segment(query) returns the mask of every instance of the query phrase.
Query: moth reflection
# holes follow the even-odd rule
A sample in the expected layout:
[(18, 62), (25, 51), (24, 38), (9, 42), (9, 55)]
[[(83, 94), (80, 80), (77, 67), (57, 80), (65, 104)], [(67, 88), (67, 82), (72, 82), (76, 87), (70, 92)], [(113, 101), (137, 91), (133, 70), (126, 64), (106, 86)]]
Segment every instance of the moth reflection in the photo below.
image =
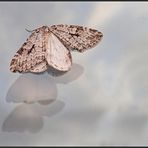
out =
[(50, 117), (56, 114), (62, 110), (64, 108), (65, 104), (63, 101), (59, 100), (58, 100), (56, 101), (55, 101), (49, 105), (41, 105), (36, 103), (32, 104), (28, 104), (24, 103), (16, 107), (8, 116), (3, 123), (2, 127), (2, 131), (7, 132), (27, 132), (36, 133), (40, 131), (42, 129), (43, 125), (43, 117)]
[(29, 73), (24, 74), (19, 77), (12, 85), (9, 89), (6, 96), (6, 101), (9, 102), (25, 102), (30, 103), (38, 101), (44, 104), (43, 101), (49, 101), (49, 103), (57, 98), (57, 88), (56, 84), (66, 84), (71, 82), (75, 80), (82, 75), (83, 71), (83, 67), (77, 64), (73, 64), (71, 70), (64, 74), (62, 73), (61, 77), (60, 75), (60, 71), (59, 74), (58, 74), (57, 70), (56, 73), (57, 74), (59, 75), (57, 77), (50, 76), (53, 74), (53, 71), (51, 75), (51, 70), (49, 71), (48, 69), (48, 73), (37, 74)]
[[(59, 100), (56, 99), (58, 94), (57, 87), (56, 85), (62, 83), (62, 84), (66, 84), (71, 82), (75, 80), (82, 75), (83, 71), (83, 67), (77, 64), (73, 64), (71, 70), (63, 75), (59, 74), (58, 75), (57, 77), (53, 77), (49, 75), (51, 71), (47, 73), (37, 74), (27, 73), (20, 76), (12, 85), (9, 89), (6, 96), (6, 101), (9, 102), (16, 102), (18, 103), (23, 102), (27, 102), (17, 106), (6, 118), (2, 125), (2, 131), (7, 132), (22, 132), (27, 131), (32, 133), (36, 133), (42, 129), (43, 125), (43, 118), (44, 116), (49, 117), (56, 114), (62, 110), (64, 108), (65, 104), (64, 102), (58, 99)], [(37, 102), (39, 103), (34, 103)]]

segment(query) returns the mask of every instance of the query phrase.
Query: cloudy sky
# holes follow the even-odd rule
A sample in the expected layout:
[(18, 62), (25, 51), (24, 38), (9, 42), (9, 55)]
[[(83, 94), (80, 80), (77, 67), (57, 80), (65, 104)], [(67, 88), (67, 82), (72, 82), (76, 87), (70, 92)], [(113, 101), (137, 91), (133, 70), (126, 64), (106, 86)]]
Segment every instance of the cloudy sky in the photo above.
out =
[[(0, 57), (1, 61), (0, 72), (1, 70), (0, 79), (0, 145), (148, 145), (147, 139), (148, 137), (148, 78), (148, 70), (147, 66), (148, 62), (148, 8), (148, 3), (144, 2), (11, 2), (0, 2), (0, 34)], [(52, 25), (55, 24), (68, 24), (81, 25), (96, 29), (102, 32), (104, 36), (99, 45), (83, 53), (72, 52), (73, 64), (71, 71), (60, 76), (54, 77), (50, 75), (50, 71), (39, 75), (30, 73), (26, 74), (11, 73), (9, 67), (11, 59), (15, 53), (20, 47), (29, 35), (24, 28), (31, 30), (44, 25)], [(35, 103), (26, 104), (22, 101), (30, 102), (35, 100)]]

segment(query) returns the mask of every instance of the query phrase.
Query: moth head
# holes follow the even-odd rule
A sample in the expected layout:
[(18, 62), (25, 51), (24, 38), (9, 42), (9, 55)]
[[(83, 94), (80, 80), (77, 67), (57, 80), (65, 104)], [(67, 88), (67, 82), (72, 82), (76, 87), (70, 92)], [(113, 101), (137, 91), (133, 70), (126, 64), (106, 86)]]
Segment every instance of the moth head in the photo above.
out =
[(49, 27), (47, 26), (43, 26), (38, 28), (34, 31), (38, 32), (41, 31), (41, 32), (48, 33), (49, 31)]

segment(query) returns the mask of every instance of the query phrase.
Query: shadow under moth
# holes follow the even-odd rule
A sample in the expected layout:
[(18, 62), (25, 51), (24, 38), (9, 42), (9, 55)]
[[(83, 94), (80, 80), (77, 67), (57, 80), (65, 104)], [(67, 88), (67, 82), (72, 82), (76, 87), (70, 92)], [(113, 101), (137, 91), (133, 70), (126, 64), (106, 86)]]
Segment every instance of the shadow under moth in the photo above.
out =
[(28, 37), (26, 41), (16, 53), (12, 59), (10, 65), (10, 70), (13, 72), (17, 72), (21, 73), (28, 72), (32, 72), (36, 73), (43, 72), (49, 68), (47, 67), (51, 67), (57, 70), (62, 71), (69, 71), (72, 65), (72, 57), (70, 51), (75, 50), (79, 52), (83, 52), (90, 48), (94, 47), (98, 43), (100, 42), (103, 36), (103, 34), (97, 30), (86, 27), (74, 25), (65, 25), (59, 24), (61, 25), (43, 26), (38, 28), (32, 31), (31, 35)]

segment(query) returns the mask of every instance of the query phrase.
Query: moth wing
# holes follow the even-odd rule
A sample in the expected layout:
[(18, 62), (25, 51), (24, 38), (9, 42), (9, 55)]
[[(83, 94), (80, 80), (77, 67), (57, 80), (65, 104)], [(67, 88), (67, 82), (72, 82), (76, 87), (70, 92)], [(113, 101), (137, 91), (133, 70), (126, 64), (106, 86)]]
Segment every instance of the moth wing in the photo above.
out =
[(10, 70), (13, 72), (42, 72), (46, 70), (47, 68), (47, 64), (45, 59), (45, 55), (46, 51), (44, 47), (44, 42), (46, 38), (46, 36), (43, 29), (41, 28), (35, 31), (30, 35), (26, 41), (22, 46), (17, 52), (12, 59), (10, 65)]
[(97, 45), (101, 40), (103, 36), (104, 35), (100, 32), (94, 29), (89, 28), (81, 26), (73, 25), (64, 25), (60, 24), (62, 25), (54, 25), (50, 27), (50, 31), (54, 33), (62, 42), (68, 49), (74, 50), (74, 49), (80, 52), (82, 52)]
[(68, 71), (71, 67), (72, 63), (72, 59), (70, 51), (69, 51), (53, 33), (50, 33), (47, 44), (47, 55), (46, 59), (49, 65), (54, 68), (60, 71)]
[(48, 67), (46, 60), (43, 61), (35, 66), (31, 69), (30, 68), (30, 72), (32, 72), (37, 73), (46, 71)]

